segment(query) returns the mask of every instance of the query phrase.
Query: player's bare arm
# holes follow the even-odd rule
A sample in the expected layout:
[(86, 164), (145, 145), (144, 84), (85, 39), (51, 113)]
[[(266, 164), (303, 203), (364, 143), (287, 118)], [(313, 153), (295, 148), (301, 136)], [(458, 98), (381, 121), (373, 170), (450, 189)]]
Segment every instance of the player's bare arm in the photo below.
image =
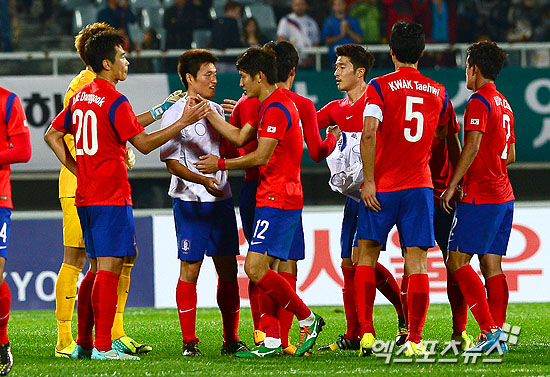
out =
[(193, 172), (183, 165), (177, 160), (170, 159), (165, 161), (169, 173), (187, 181), (197, 183), (203, 185), (208, 192), (212, 195), (216, 197), (223, 197), (223, 192), (217, 187), (221, 184), (216, 178), (212, 177), (207, 177)]
[(156, 121), (162, 119), (164, 112), (170, 108), (173, 104), (186, 95), (186, 92), (180, 90), (176, 90), (168, 95), (168, 97), (160, 104), (155, 106), (150, 110), (141, 114), (137, 115), (137, 119), (141, 126), (146, 127)]
[(200, 156), (201, 161), (195, 163), (196, 168), (202, 173), (214, 173), (219, 170), (233, 170), (244, 169), (256, 166), (266, 165), (269, 161), (279, 141), (279, 140), (273, 138), (261, 137), (258, 142), (258, 146), (256, 150), (250, 153), (240, 157), (232, 159), (222, 159), (214, 155)]
[(76, 176), (76, 163), (63, 139), (65, 135), (65, 133), (58, 131), (54, 127), (50, 126), (44, 137), (45, 141), (46, 141), (62, 164), (72, 173)]
[(364, 118), (364, 124), (361, 138), (360, 147), (363, 164), (364, 180), (364, 184), (361, 190), (361, 197), (366, 206), (371, 210), (377, 212), (381, 211), (381, 205), (376, 197), (376, 187), (374, 177), (374, 168), (376, 157), (376, 132), (380, 121), (374, 117), (368, 116)]
[(511, 143), (509, 147), (508, 156), (506, 165), (509, 165), (515, 162), (516, 160), (516, 156), (515, 143)]
[(459, 194), (458, 185), (461, 179), (462, 179), (473, 162), (478, 152), (483, 133), (479, 131), (467, 131), (465, 134), (465, 141), (463, 149), (455, 169), (454, 170), (447, 188), (441, 197), (440, 204), (443, 211), (448, 214), (452, 213), (453, 209), (453, 202), (457, 199), (455, 195)]
[(194, 97), (190, 97), (186, 104), (182, 115), (178, 120), (168, 127), (162, 129), (149, 134), (144, 131), (135, 136), (130, 139), (131, 144), (135, 146), (142, 154), (147, 154), (164, 144), (173, 137), (185, 127), (196, 122), (205, 116), (210, 108), (209, 102), (202, 100), (198, 100)]
[(241, 147), (251, 141), (256, 137), (256, 129), (249, 124), (245, 124), (242, 128), (238, 128), (225, 121), (217, 112), (212, 110), (213, 111), (209, 111), (206, 117), (212, 126), (225, 138), (232, 144), (237, 147)]

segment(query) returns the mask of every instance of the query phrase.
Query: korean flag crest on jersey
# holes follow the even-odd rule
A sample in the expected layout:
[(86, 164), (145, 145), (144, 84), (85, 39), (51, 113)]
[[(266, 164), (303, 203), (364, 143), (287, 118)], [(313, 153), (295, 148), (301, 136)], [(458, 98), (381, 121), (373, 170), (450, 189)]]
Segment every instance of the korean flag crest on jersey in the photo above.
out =
[(363, 168), (360, 151), (360, 146), (361, 132), (342, 132), (340, 138), (337, 142), (336, 146), (333, 151), (326, 159), (331, 175), (329, 185), (333, 191), (343, 194), (357, 201), (360, 201), (360, 193), (359, 189), (364, 180), (363, 172)]

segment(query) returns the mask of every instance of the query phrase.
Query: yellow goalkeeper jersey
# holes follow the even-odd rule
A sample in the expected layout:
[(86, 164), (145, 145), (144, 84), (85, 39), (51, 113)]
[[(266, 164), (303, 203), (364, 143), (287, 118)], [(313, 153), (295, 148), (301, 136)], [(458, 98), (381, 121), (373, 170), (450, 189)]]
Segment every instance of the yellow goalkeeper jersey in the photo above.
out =
[[(75, 193), (77, 184), (77, 178), (62, 164), (59, 177), (59, 198), (75, 197)], [(66, 92), (64, 100), (64, 107), (68, 106), (69, 99), (79, 90), (86, 85), (90, 83), (95, 79), (96, 75), (92, 70), (82, 70), (71, 82)], [(74, 140), (74, 136), (71, 134), (65, 134), (64, 140), (73, 158), (76, 158)]]

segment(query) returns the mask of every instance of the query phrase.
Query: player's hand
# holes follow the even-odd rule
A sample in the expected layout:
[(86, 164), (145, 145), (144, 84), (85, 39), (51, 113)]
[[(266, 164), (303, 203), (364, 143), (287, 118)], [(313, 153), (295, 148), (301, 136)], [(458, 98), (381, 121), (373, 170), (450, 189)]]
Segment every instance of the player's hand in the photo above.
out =
[(374, 182), (368, 182), (366, 180), (361, 190), (361, 198), (365, 204), (367, 208), (375, 212), (379, 212), (381, 209), (381, 205), (376, 196), (376, 187)]
[(210, 104), (205, 100), (201, 100), (196, 97), (192, 97), (190, 96), (186, 104), (182, 115), (180, 119), (186, 127), (187, 126), (195, 123), (206, 116), (210, 110)]
[(216, 197), (222, 197), (224, 192), (217, 187), (218, 185), (219, 187), (220, 183), (216, 178), (210, 177), (204, 177), (202, 184), (205, 188), (207, 192)]
[(136, 161), (136, 157), (134, 152), (132, 148), (128, 146), (126, 148), (126, 153), (125, 162), (128, 169), (128, 170), (132, 170), (132, 169), (134, 166)]
[(153, 107), (150, 111), (151, 114), (155, 120), (160, 120), (166, 110), (172, 106), (173, 104), (186, 95), (186, 93), (181, 90), (176, 90), (169, 95), (162, 103), (158, 105)]
[(198, 171), (202, 173), (214, 173), (218, 171), (218, 163), (219, 157), (211, 154), (207, 155), (199, 156), (200, 160), (194, 164)]
[(463, 191), (460, 185), (456, 186), (449, 186), (443, 193), (440, 198), (440, 206), (443, 211), (447, 214), (451, 214), (454, 210), (454, 204), (462, 201), (463, 195)]
[(230, 117), (237, 102), (237, 101), (230, 99), (224, 99), (224, 103), (220, 105), (223, 109), (225, 113), (225, 116)]
[(339, 140), (341, 136), (342, 133), (338, 125), (332, 125), (334, 126), (330, 126), (327, 128), (327, 132), (332, 134), (335, 136), (336, 140)]

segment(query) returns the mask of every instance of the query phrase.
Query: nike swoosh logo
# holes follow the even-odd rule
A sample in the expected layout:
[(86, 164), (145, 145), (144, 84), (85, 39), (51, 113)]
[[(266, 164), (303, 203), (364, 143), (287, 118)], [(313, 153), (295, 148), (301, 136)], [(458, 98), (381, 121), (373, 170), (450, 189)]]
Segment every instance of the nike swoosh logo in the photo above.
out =
[(104, 354), (103, 357), (104, 357), (111, 360), (119, 360), (120, 358), (118, 354), (116, 356), (112, 356), (108, 354)]
[(258, 350), (253, 350), (255, 351), (251, 351), (251, 353), (256, 355), (260, 357), (263, 357), (272, 353), (274, 352), (272, 351), (265, 352), (261, 352)]
[(66, 299), (72, 299), (76, 297), (77, 296), (66, 296)]
[(347, 120), (353, 117), (353, 115), (351, 116), (346, 116), (346, 120)]
[(0, 246), (0, 249), (5, 249), (8, 247), (6, 246)]
[(2, 320), (6, 319), (9, 315), (9, 312), (8, 314), (0, 318), (0, 320)]
[(253, 246), (251, 245), (261, 244), (262, 242), (263, 241), (258, 241), (256, 242), (252, 241), (250, 245)]
[(194, 308), (190, 308), (192, 309), (184, 310), (185, 311), (179, 310), (179, 313), (184, 313), (189, 312), (193, 310), (194, 310)]

